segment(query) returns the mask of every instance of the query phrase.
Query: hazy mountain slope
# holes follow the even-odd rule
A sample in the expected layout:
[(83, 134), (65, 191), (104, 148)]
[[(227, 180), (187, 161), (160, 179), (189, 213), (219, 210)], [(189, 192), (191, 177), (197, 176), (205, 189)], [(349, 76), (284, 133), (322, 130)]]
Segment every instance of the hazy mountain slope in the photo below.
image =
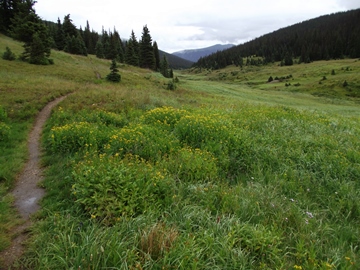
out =
[(160, 50), (159, 51), (160, 60), (164, 59), (163, 58), (164, 53), (166, 57), (170, 68), (175, 69), (186, 69), (191, 67), (194, 62), (192, 61), (187, 60), (183, 58), (179, 57), (175, 55), (170, 54)]
[(232, 47), (236, 45), (232, 44), (226, 44), (224, 45), (218, 44), (216, 45), (199, 49), (192, 49), (175, 52), (172, 54), (174, 55), (190, 61), (194, 62), (198, 61), (201, 57), (204, 57), (209, 55), (215, 52), (220, 51), (231, 48)]

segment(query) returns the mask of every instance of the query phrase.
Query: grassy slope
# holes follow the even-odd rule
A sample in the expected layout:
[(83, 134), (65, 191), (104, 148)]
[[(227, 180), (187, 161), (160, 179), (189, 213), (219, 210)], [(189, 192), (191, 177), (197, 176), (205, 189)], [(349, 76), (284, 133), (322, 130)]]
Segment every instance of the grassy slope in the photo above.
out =
[[(9, 230), (17, 222), (10, 207), (11, 198), (7, 193), (26, 158), (26, 136), (36, 113), (49, 101), (56, 97), (71, 92), (75, 92), (63, 103), (68, 111), (77, 112), (82, 109), (103, 109), (117, 113), (130, 112), (129, 119), (134, 118), (144, 110), (165, 105), (190, 109), (207, 107), (213, 110), (221, 110), (236, 109), (248, 116), (244, 128), (258, 126), (257, 132), (261, 133), (263, 124), (269, 131), (271, 127), (267, 125), (268, 119), (253, 118), (259, 122), (253, 123), (249, 120), (257, 113), (264, 114), (272, 111), (263, 105), (284, 106), (329, 114), (337, 122), (341, 122), (343, 118), (338, 115), (349, 117), (354, 123), (359, 120), (360, 110), (357, 99), (350, 99), (346, 94), (359, 92), (358, 74), (360, 67), (359, 62), (352, 60), (322, 62), (283, 68), (272, 66), (261, 68), (240, 69), (231, 67), (221, 71), (184, 72), (179, 74), (180, 82), (177, 91), (165, 91), (167, 81), (158, 74), (128, 66), (122, 66), (120, 70), (123, 80), (120, 85), (110, 84), (96, 78), (94, 71), (99, 72), (104, 78), (107, 74), (110, 63), (91, 56), (87, 57), (75, 56), (53, 51), (52, 56), (56, 65), (41, 67), (29, 65), (18, 61), (10, 62), (0, 59), (0, 105), (4, 107), (8, 114), (8, 124), (11, 129), (11, 136), (7, 144), (0, 144), (2, 156), (0, 158), (0, 184), (1, 206), (0, 242), (5, 244), (0, 249), (5, 247), (9, 240)], [(285, 82), (266, 84), (268, 76), (286, 76), (290, 74), (294, 77), (291, 85), (299, 82), (300, 86), (284, 87)], [(18, 55), (22, 50), (21, 45), (4, 36), (0, 36), (0, 49), (8, 46)], [(262, 190), (267, 193), (266, 187), (260, 185), (257, 192), (259, 196), (263, 196)], [(344, 79), (350, 84), (350, 91), (341, 86)], [(61, 166), (59, 171), (52, 172), (52, 177), (62, 175)], [(47, 207), (56, 213), (57, 205), (51, 207), (48, 202)], [(242, 191), (244, 196), (248, 196), (253, 191), (247, 190)], [(46, 163), (58, 162), (60, 165), (62, 161), (49, 159)], [(328, 78), (319, 85), (319, 82), (324, 75)], [(245, 197), (251, 205), (255, 200)], [(336, 74), (330, 75), (333, 68)]]

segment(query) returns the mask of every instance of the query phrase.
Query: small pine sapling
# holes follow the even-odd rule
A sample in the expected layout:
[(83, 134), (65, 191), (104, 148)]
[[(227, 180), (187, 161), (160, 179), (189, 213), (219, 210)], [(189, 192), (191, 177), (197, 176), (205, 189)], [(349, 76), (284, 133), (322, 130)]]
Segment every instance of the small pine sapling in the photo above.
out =
[(111, 72), (106, 76), (106, 78), (108, 81), (115, 82), (120, 82), (121, 80), (121, 75), (119, 74), (119, 70), (117, 68), (117, 64), (115, 59), (113, 59), (110, 67)]
[(13, 53), (9, 47), (6, 47), (6, 51), (3, 53), (2, 57), (5, 61), (6, 60), (12, 61), (16, 59), (16, 57), (14, 53)]

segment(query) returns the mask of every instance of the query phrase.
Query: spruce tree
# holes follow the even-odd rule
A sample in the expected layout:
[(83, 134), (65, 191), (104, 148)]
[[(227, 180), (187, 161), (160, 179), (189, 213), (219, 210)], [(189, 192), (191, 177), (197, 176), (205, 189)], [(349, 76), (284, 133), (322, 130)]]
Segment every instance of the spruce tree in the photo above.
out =
[(11, 30), (12, 37), (16, 39), (24, 42), (24, 51), (20, 57), (24, 61), (28, 61), (33, 64), (49, 64), (53, 62), (49, 58), (51, 50), (51, 39), (50, 39), (47, 27), (45, 25), (32, 7), (35, 3), (34, 1), (30, 0), (23, 2), (19, 3), (19, 12), (17, 13), (12, 21)]
[(56, 31), (54, 39), (56, 47), (59, 50), (63, 50), (65, 46), (65, 35), (63, 29), (62, 24), (59, 18), (58, 18), (56, 27)]
[(9, 47), (6, 47), (6, 51), (3, 53), (2, 58), (2, 59), (12, 61), (16, 59), (16, 55), (13, 53)]
[(103, 45), (101, 41), (102, 40), (98, 40), (96, 44), (95, 51), (97, 59), (98, 58), (102, 58), (100, 59), (104, 58), (104, 54)]
[(121, 80), (121, 75), (119, 74), (119, 70), (117, 68), (117, 64), (115, 59), (113, 59), (110, 67), (111, 72), (106, 76), (106, 78), (108, 81), (115, 82), (120, 82)]
[(64, 17), (63, 23), (62, 27), (63, 25), (64, 36), (66, 37), (68, 34), (71, 38), (72, 36), (76, 37), (78, 32), (75, 25), (73, 24), (71, 19), (70, 18), (70, 14), (69, 14)]
[(140, 67), (144, 68), (148, 68), (154, 70), (155, 70), (156, 66), (155, 62), (154, 49), (152, 45), (152, 40), (149, 29), (148, 28), (146, 24), (143, 28), (142, 36), (140, 44)]
[(169, 69), (167, 59), (165, 55), (163, 55), (163, 59), (160, 64), (160, 72), (164, 77), (169, 78)]
[(158, 71), (160, 70), (160, 58), (158, 46), (156, 41), (154, 41), (153, 46), (154, 50), (155, 62), (155, 70)]
[(130, 38), (127, 42), (127, 43), (125, 51), (125, 62), (130, 65), (137, 66), (139, 66), (139, 44), (133, 31), (132, 32)]

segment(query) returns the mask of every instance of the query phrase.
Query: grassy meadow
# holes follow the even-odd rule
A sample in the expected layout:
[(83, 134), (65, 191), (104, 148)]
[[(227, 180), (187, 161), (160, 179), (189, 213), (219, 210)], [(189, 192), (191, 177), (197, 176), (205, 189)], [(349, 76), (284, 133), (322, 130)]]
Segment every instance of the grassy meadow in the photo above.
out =
[[(40, 67), (16, 61), (11, 62), (0, 59), (0, 170), (0, 251), (10, 244), (12, 228), (20, 222), (11, 206), (12, 198), (8, 193), (27, 158), (26, 137), (37, 113), (47, 102), (61, 95), (70, 94), (53, 112), (45, 127), (42, 138), (46, 196), (42, 202), (42, 210), (33, 217), (34, 223), (25, 255), (14, 266), (28, 269), (358, 269), (360, 262), (360, 103), (360, 60), (348, 59), (282, 67), (275, 64), (262, 67), (231, 67), (218, 71), (192, 69), (174, 73), (180, 79), (175, 91), (167, 90), (168, 79), (150, 71), (120, 64), (121, 84), (113, 84), (97, 78), (96, 72), (104, 78), (109, 71), (110, 61), (100, 60), (93, 56), (81, 57), (53, 51), (55, 65)], [(22, 45), (0, 35), (0, 52), (8, 45), (18, 56)], [(267, 84), (269, 76), (280, 79)]]

